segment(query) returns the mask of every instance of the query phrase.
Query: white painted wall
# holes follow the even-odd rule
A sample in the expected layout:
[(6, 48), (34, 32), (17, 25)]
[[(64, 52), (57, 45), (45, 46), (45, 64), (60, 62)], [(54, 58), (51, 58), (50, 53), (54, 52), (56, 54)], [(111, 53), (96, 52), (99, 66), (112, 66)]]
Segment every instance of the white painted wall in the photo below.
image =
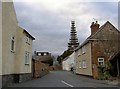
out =
[(2, 5), (2, 65), (3, 63), (2, 68), (2, 74), (10, 74), (14, 73), (14, 67), (15, 61), (14, 63), (15, 57), (15, 53), (17, 52), (12, 53), (10, 49), (11, 49), (11, 37), (14, 36), (15, 38), (15, 46), (16, 44), (16, 36), (17, 24), (18, 26), (16, 15), (14, 9), (13, 3), (11, 2), (3, 2)]
[[(2, 67), (2, 75), (9, 74), (13, 74), (17, 73), (15, 74), (24, 73), (31, 73), (31, 69), (32, 53), (32, 38), (29, 39), (31, 39), (30, 41), (30, 45), (26, 44), (26, 34), (28, 33), (24, 33), (22, 28), (18, 26), (18, 24), (16, 16), (14, 9), (13, 3), (11, 2), (4, 2), (2, 5), (2, 42), (1, 41), (0, 43), (2, 43), (2, 60), (0, 58), (0, 63), (3, 64)], [(13, 52), (11, 52), (11, 39), (13, 35), (15, 38), (15, 51)], [(30, 55), (29, 56), (29, 65), (25, 65), (25, 51), (28, 51)]]
[[(86, 51), (84, 54), (78, 52), (80, 52), (79, 50), (83, 50), (82, 49), (81, 47), (78, 51), (76, 51), (76, 67), (75, 65), (76, 69), (76, 73), (79, 74), (87, 75), (92, 76), (92, 67), (91, 54), (91, 43), (87, 43), (85, 46), (84, 44)], [(82, 61), (83, 62), (84, 59), (86, 62), (86, 68), (80, 67), (80, 61), (83, 65)], [(79, 54), (80, 54), (80, 55), (79, 56)]]
[(73, 52), (69, 57), (65, 59), (62, 63), (63, 70), (65, 70), (70, 71), (71, 67), (75, 67), (75, 53)]
[[(17, 73), (31, 73), (31, 68), (32, 54), (32, 39), (30, 39), (30, 44), (27, 44), (26, 41), (26, 35), (27, 34), (23, 33), (23, 29), (20, 27), (18, 27), (17, 32), (17, 41), (16, 46), (17, 44), (16, 48), (15, 63), (15, 70), (14, 68), (16, 74)], [(25, 65), (25, 51), (29, 52), (30, 53), (29, 58), (29, 64), (27, 65)]]
[(68, 60), (66, 60), (62, 62), (62, 66), (63, 70), (65, 70), (70, 71), (70, 69), (69, 65)]

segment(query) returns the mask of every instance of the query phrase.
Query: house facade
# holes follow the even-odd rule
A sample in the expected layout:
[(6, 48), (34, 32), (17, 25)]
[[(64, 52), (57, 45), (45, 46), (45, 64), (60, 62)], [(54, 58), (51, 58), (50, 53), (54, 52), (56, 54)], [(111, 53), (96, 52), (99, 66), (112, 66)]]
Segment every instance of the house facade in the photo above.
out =
[(105, 24), (100, 27), (99, 27), (100, 25), (96, 22), (95, 24), (94, 21), (91, 25), (91, 35), (86, 39), (84, 43), (80, 45), (81, 46), (76, 49), (76, 73), (79, 74), (88, 75), (94, 77), (92, 78), (96, 78), (98, 75), (97, 68), (98, 66), (106, 64), (106, 62), (108, 62), (111, 58), (111, 56), (115, 54), (115, 53), (119, 51), (118, 49), (118, 45), (120, 44), (118, 40), (118, 36), (120, 33), (108, 20)]
[(84, 75), (85, 74), (89, 76), (92, 76), (92, 69), (91, 56), (91, 43), (88, 43), (84, 45), (79, 48), (80, 49), (76, 51), (76, 55), (77, 53), (76, 58), (76, 74), (79, 74)]
[(62, 61), (62, 69), (65, 70), (69, 71), (73, 69), (75, 66), (75, 52), (73, 52), (73, 53)]
[(2, 78), (2, 85), (4, 86), (9, 84), (10, 83), (26, 81), (28, 79), (30, 79), (31, 75), (31, 68), (32, 52), (32, 42), (35, 38), (30, 35), (27, 31), (19, 26), (18, 27), (18, 22), (16, 16), (16, 14), (14, 8), (13, 2), (2, 2), (2, 60), (1, 58), (2, 64), (2, 74), (1, 72)]

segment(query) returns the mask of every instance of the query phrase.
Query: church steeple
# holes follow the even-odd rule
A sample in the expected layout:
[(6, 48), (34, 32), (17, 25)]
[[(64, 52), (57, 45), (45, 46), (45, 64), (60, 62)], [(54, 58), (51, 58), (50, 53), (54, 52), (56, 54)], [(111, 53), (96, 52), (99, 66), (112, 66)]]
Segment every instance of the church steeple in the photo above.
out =
[(78, 41), (76, 29), (75, 25), (75, 21), (71, 21), (71, 28), (70, 37), (68, 45), (68, 49), (71, 51), (75, 51), (73, 50), (79, 46), (79, 42)]

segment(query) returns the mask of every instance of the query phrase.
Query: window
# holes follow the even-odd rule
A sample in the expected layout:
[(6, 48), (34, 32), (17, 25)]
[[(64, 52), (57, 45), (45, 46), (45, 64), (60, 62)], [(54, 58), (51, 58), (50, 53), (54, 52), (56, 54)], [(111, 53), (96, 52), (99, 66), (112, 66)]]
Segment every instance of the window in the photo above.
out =
[(26, 35), (26, 43), (30, 44), (30, 39), (28, 35)]
[(47, 55), (47, 53), (44, 53), (44, 55)]
[(29, 64), (29, 52), (25, 51), (25, 64)]
[(86, 61), (87, 60), (83, 60), (82, 62), (82, 66), (83, 68), (87, 68)]
[(86, 49), (84, 45), (82, 48), (82, 53), (83, 55), (86, 51)]
[(98, 65), (104, 65), (104, 58), (98, 58)]
[(79, 65), (80, 63), (79, 68), (82, 68), (82, 62), (80, 60)]
[(11, 40), (11, 52), (14, 52), (15, 50), (15, 37), (12, 37)]

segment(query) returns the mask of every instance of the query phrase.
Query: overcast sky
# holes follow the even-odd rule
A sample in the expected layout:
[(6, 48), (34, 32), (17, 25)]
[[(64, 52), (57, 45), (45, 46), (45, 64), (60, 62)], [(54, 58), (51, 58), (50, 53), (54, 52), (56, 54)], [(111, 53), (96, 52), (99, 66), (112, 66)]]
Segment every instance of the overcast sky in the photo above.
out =
[(33, 51), (47, 51), (52, 53), (53, 54), (57, 54), (59, 55), (63, 53), (67, 48), (67, 43), (69, 42), (70, 34), (71, 20), (75, 20), (76, 22), (77, 37), (78, 37), (80, 44), (90, 35), (90, 26), (93, 21), (96, 21), (92, 18), (95, 18), (101, 26), (102, 25), (107, 21), (110, 21), (113, 25), (117, 27), (118, 15), (118, 5), (117, 0), (110, 0), (102, 2), (93, 1), (88, 0), (84, 0), (84, 2), (80, 2), (83, 0), (34, 0), (28, 1), (24, 0), (20, 0), (20, 2), (15, 2), (17, 0), (14, 0), (14, 3), (16, 13), (18, 21), (20, 26), (26, 29), (31, 35), (35, 37), (35, 41), (33, 43)]

